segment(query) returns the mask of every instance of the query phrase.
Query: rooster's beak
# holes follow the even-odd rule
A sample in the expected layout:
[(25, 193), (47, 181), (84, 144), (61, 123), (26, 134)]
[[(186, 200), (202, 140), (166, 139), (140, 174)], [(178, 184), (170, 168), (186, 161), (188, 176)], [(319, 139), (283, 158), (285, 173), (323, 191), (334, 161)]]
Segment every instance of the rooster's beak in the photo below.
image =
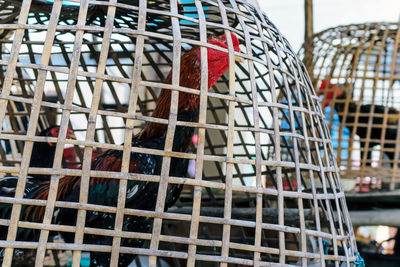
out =
[(74, 132), (70, 132), (72, 133), (68, 133), (67, 136), (68, 139), (72, 139), (76, 140), (76, 136), (75, 136)]
[(235, 61), (240, 63), (244, 62), (243, 58), (239, 57), (240, 56), (235, 56)]

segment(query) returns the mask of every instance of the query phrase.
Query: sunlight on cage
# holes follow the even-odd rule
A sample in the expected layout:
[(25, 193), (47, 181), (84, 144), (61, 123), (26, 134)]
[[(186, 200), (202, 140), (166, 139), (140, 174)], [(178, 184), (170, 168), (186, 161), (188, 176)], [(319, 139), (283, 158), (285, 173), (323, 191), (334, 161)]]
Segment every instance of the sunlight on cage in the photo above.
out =
[(379, 189), (393, 189), (398, 188), (399, 173), (398, 169), (400, 140), (398, 135), (400, 103), (398, 97), (400, 90), (400, 68), (399, 45), (400, 32), (398, 23), (367, 23), (369, 24), (349, 25), (332, 28), (316, 34), (313, 40), (314, 47), (312, 52), (304, 58), (315, 88), (319, 90), (325, 108), (325, 112), (332, 135), (333, 143), (339, 166), (343, 170), (342, 177), (351, 178), (367, 176), (381, 180), (383, 185)]
[[(2, 215), (0, 222), (3, 267), (22, 263), (39, 266), (63, 259), (75, 266), (90, 257), (91, 266), (127, 266), (134, 260), (133, 266), (242, 266), (352, 265), (357, 260), (355, 242), (328, 130), (305, 68), (286, 40), (262, 12), (245, 1), (127, 1), (64, 1), (25, 0), (21, 3), (13, 1), (0, 1), (1, 72), (0, 117), (2, 125), (0, 136), (0, 186)], [(226, 70), (209, 89), (206, 83), (215, 78), (212, 71), (221, 67), (209, 60), (216, 50), (226, 58)], [(39, 143), (52, 149), (45, 164), (36, 167), (33, 163)], [(199, 51), (193, 61), (202, 63), (192, 72), (190, 63), (178, 65), (190, 51)], [(57, 136), (39, 133), (51, 126), (57, 126)], [(192, 77), (197, 86), (183, 86), (185, 75)], [(225, 46), (209, 45), (216, 35)], [(158, 138), (142, 140), (153, 132), (160, 131)], [(156, 99), (170, 96), (161, 106)], [(186, 141), (190, 144), (182, 149), (176, 145)]]

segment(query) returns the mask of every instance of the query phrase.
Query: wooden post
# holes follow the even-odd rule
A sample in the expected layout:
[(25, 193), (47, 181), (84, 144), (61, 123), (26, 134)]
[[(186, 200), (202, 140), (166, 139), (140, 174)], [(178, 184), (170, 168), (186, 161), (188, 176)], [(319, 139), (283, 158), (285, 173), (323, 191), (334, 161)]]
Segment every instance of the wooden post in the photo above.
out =
[[(312, 52), (313, 46), (312, 42), (313, 32), (313, 0), (306, 0), (304, 1), (305, 21), (305, 26), (304, 47), (304, 51), (305, 55), (304, 60), (303, 60), (307, 68), (308, 66), (309, 68), (311, 61), (312, 63)], [(309, 73), (311, 77), (313, 75), (312, 74), (309, 69)]]
[(305, 11), (305, 44), (309, 44), (312, 39), (313, 33), (313, 4), (312, 0), (305, 0), (305, 7), (304, 5)]

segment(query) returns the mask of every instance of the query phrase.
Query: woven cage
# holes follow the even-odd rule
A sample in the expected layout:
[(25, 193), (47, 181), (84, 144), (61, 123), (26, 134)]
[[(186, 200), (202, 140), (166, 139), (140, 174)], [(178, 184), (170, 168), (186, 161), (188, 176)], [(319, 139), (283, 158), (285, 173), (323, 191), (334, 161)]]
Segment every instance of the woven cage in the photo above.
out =
[[(11, 176), (19, 177), (14, 195), (0, 196), (0, 204), (9, 205), (11, 212), (0, 219), (1, 227), (8, 233), (1, 241), (3, 266), (11, 266), (19, 260), (43, 266), (50, 252), (72, 251), (72, 266), (79, 266), (81, 257), (101, 252), (109, 257), (111, 266), (123, 266), (120, 258), (127, 254), (136, 255), (134, 266), (310, 266), (352, 266), (357, 260), (355, 242), (328, 129), (321, 109), (304, 66), (283, 36), (261, 11), (246, 1), (203, 0), (140, 1), (128, 0), (93, 1), (1, 0), (0, 4), (1, 26), (0, 119), (1, 123), (0, 172), (4, 180)], [(181, 55), (200, 45), (201, 70), (199, 76), (200, 90), (179, 86), (179, 74), (185, 66), (180, 64)], [(87, 200), (92, 178), (116, 179), (118, 202), (114, 205), (102, 205)], [(154, 149), (132, 145), (132, 138), (151, 122), (167, 126), (164, 149)], [(154, 195), (155, 207), (143, 209), (125, 204), (130, 184), (144, 183), (157, 184), (159, 193)], [(224, 52), (229, 58), (229, 68), (211, 88), (207, 88), (208, 71), (207, 54), (210, 48)], [(130, 157), (156, 155), (163, 156), (161, 174), (130, 173), (128, 168)], [(45, 142), (56, 145), (52, 168), (29, 167), (33, 144)], [(117, 170), (92, 170), (91, 160), (103, 151), (122, 150), (122, 167)], [(47, 199), (29, 199), (24, 192), (32, 175), (51, 175)], [(199, 98), (199, 117), (194, 121), (179, 120), (178, 101), (183, 93)], [(80, 177), (79, 203), (58, 198), (59, 185), (66, 175)], [(187, 151), (179, 152), (172, 150), (177, 127), (195, 130), (199, 141)], [(169, 116), (165, 119), (152, 117), (161, 88), (171, 92)], [(193, 177), (169, 175), (173, 159), (189, 160), (195, 170)], [(207, 37), (235, 34), (240, 41), (240, 51), (234, 51), (231, 38), (226, 38), (227, 48), (219, 48), (208, 43)], [(101, 214), (116, 221), (106, 229), (89, 225), (84, 216)], [(169, 210), (164, 208), (170, 185), (184, 185), (178, 200)], [(23, 213), (24, 207), (46, 207), (41, 222), (27, 220)], [(65, 208), (76, 210), (74, 224), (65, 225), (55, 222), (58, 213)], [(127, 231), (124, 227), (126, 221), (146, 218), (151, 228)], [(51, 125), (60, 125), (59, 137), (39, 137), (38, 133)], [(35, 239), (27, 240), (17, 234), (24, 229), (35, 229)], [(74, 236), (73, 242), (54, 240), (55, 234), (63, 237), (67, 233)], [(72, 148), (75, 156), (73, 161), (65, 159), (64, 150)], [(126, 245), (129, 239), (141, 240), (140, 246)], [(76, 139), (67, 138), (67, 127), (75, 132)], [(87, 242), (87, 235), (98, 237), (96, 243)], [(172, 67), (172, 83), (164, 82)], [(243, 62), (235, 62), (234, 57), (241, 58)]]
[(400, 59), (399, 55), (400, 31), (398, 23), (370, 23), (365, 24), (340, 26), (326, 30), (315, 35), (313, 42), (314, 48), (304, 59), (315, 88), (323, 95), (322, 105), (327, 107), (325, 111), (332, 137), (339, 167), (342, 169), (342, 178), (368, 177), (378, 181), (373, 189), (393, 189), (397, 188), (400, 175), (399, 168), (399, 158), (400, 138), (398, 134), (400, 102), (398, 97), (400, 93)]

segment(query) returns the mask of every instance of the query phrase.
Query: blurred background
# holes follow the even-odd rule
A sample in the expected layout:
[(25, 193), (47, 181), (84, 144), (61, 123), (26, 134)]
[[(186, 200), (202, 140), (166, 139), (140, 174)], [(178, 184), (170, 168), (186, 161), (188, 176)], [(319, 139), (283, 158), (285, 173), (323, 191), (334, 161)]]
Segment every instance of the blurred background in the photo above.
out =
[[(400, 13), (400, 0), (334, 0), (313, 0), (314, 16), (314, 32), (319, 32), (322, 30), (335, 26), (345, 24), (388, 21), (391, 22), (399, 21)], [(299, 50), (304, 40), (304, 1), (300, 0), (258, 0), (260, 7), (288, 40), (295, 51)]]

